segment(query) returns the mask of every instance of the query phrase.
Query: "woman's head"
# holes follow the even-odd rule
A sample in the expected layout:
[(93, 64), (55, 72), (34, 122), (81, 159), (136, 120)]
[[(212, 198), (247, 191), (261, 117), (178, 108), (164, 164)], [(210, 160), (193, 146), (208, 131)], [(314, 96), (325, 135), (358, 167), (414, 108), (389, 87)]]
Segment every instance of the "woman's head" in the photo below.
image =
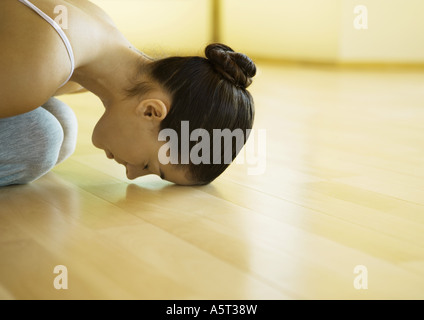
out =
[[(132, 178), (146, 174), (163, 172), (167, 180), (181, 184), (206, 184), (212, 181), (222, 173), (236, 156), (247, 139), (248, 129), (252, 128), (254, 116), (254, 105), (252, 97), (246, 89), (252, 82), (251, 78), (256, 74), (255, 64), (246, 55), (235, 52), (230, 48), (222, 44), (211, 44), (205, 48), (205, 57), (171, 57), (153, 61), (143, 65), (134, 84), (128, 91), (129, 98), (138, 98), (137, 107), (127, 108), (127, 112), (107, 110), (97, 126), (93, 135), (93, 143), (97, 140), (108, 140), (107, 144), (98, 142), (110, 157), (114, 156), (116, 160), (127, 167), (127, 175)], [(178, 143), (176, 147), (171, 135), (168, 142), (168, 155), (173, 154), (173, 148), (178, 148), (177, 160), (165, 165), (159, 161), (159, 153), (165, 142), (158, 140), (158, 133), (171, 130), (176, 133)], [(232, 137), (226, 142), (217, 135), (217, 131), (223, 133), (225, 129)], [(193, 161), (193, 155), (206, 161)], [(198, 134), (200, 129), (203, 134), (191, 135), (196, 129)], [(150, 170), (146, 169), (146, 163), (150, 164)], [(198, 139), (190, 138), (202, 136)], [(122, 143), (124, 136), (126, 143)]]

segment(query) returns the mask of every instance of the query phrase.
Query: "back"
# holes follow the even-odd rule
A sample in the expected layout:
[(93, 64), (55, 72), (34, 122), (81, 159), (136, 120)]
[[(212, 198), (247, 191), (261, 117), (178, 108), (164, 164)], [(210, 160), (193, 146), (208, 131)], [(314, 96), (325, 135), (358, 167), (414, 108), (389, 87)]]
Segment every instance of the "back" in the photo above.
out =
[(62, 40), (51, 26), (33, 11), (17, 0), (1, 0), (0, 5), (0, 43), (2, 43), (2, 50), (0, 50), (0, 117), (7, 117), (27, 112), (36, 108), (49, 99), (70, 73), (71, 67), (68, 54)]
[[(36, 13), (18, 0), (0, 0), (0, 41), (1, 45), (0, 56), (0, 117), (9, 117), (30, 111), (41, 105), (54, 95), (67, 79), (72, 69), (69, 55), (63, 40), (52, 26)], [(66, 7), (68, 12), (68, 29), (63, 30), (70, 42), (75, 58), (75, 67), (77, 68), (93, 61), (101, 53), (102, 43), (125, 41), (110, 19), (101, 8), (86, 0), (32, 0), (31, 2), (52, 19), (57, 15), (54, 10), (57, 5), (62, 5)]]

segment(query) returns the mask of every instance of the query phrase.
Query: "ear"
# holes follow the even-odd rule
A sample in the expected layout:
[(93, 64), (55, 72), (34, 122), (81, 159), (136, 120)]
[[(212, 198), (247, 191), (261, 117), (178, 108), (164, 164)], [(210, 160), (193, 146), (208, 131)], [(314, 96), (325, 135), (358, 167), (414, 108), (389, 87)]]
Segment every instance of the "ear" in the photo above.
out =
[(161, 121), (166, 117), (168, 110), (165, 103), (162, 100), (158, 99), (144, 99), (146, 100), (142, 100), (136, 108), (136, 112), (137, 116), (140, 116), (147, 120)]

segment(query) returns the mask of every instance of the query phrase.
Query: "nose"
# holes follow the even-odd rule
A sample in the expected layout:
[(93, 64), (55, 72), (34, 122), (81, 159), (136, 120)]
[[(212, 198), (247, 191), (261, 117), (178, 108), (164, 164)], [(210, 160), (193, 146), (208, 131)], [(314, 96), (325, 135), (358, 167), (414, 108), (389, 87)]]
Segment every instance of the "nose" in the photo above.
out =
[(142, 168), (128, 164), (126, 166), (126, 170), (127, 176), (130, 180), (146, 175), (150, 174), (151, 173), (146, 170), (143, 170)]

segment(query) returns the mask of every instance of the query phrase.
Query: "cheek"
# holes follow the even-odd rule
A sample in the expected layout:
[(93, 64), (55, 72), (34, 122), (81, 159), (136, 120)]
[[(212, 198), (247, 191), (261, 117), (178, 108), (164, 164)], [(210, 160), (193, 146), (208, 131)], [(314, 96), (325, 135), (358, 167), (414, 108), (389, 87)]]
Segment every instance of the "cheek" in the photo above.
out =
[(122, 146), (125, 150), (127, 157), (127, 162), (131, 164), (139, 166), (140, 165), (144, 165), (149, 162), (153, 161), (154, 164), (157, 160), (157, 153), (154, 148), (154, 144), (152, 144), (151, 137), (146, 135), (140, 134), (135, 134), (133, 133), (130, 138), (125, 139), (125, 142), (122, 142)]
[(147, 159), (149, 159), (148, 155), (148, 151), (143, 144), (144, 140), (141, 136), (133, 135), (131, 137), (127, 137), (121, 144), (122, 150), (124, 151), (127, 158), (127, 162), (136, 165), (141, 165), (145, 163)]

